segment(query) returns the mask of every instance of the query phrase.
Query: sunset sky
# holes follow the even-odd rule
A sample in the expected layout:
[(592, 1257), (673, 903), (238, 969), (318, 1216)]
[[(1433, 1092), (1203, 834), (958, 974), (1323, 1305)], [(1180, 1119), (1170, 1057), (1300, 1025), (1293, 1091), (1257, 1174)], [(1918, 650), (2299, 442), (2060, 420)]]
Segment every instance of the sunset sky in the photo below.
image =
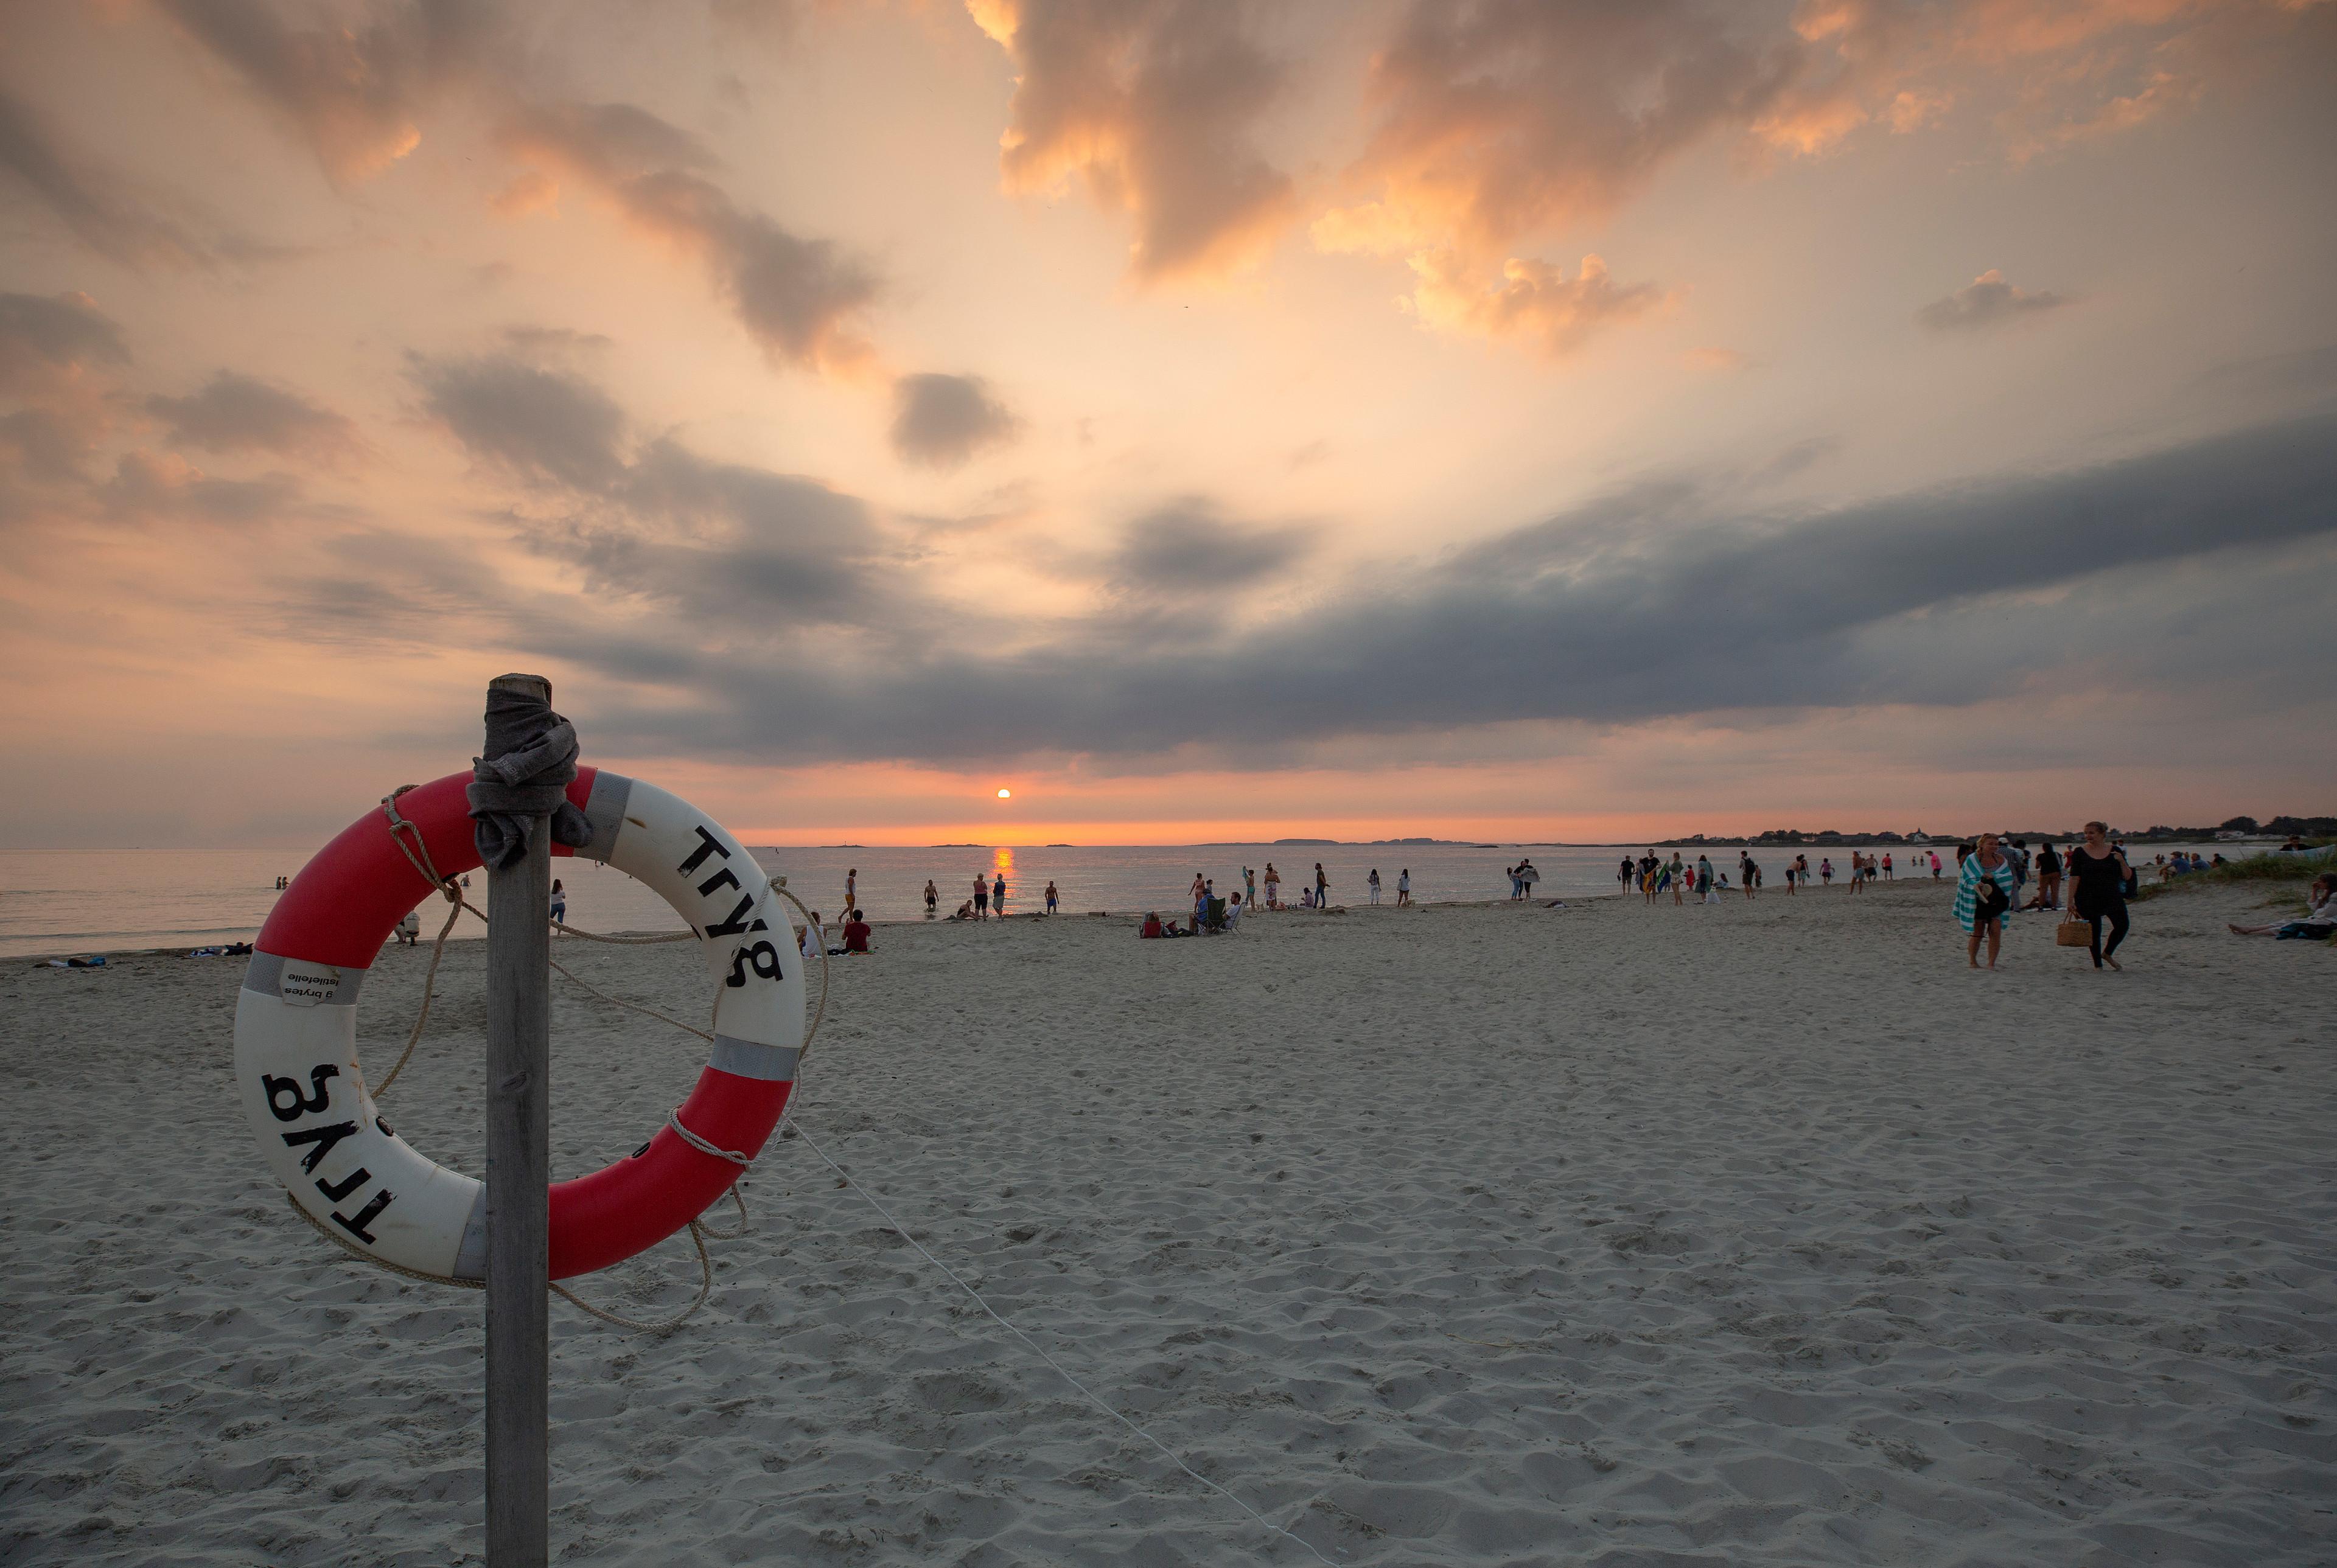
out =
[(2265, 0), (1849, 0), (1499, 4), (726, 0), (543, 5), (24, 0), (0, 7), (0, 846), (305, 845), (394, 787), (467, 766), (489, 676), (543, 672), (595, 761), (665, 783), (758, 842), (1179, 842), (1293, 834), (1609, 840), (1690, 831), (2173, 823), (2337, 809), (2337, 6)]

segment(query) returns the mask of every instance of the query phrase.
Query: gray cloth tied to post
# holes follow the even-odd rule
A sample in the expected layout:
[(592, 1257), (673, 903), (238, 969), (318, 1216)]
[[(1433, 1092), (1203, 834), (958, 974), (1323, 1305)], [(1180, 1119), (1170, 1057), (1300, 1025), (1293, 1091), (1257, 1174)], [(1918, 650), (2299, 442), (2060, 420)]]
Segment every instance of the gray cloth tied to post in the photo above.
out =
[(524, 856), (537, 820), (548, 816), (554, 842), (579, 849), (591, 843), (593, 832), (583, 812), (566, 799), (566, 785), (576, 778), (579, 745), (572, 725), (552, 709), (547, 698), (499, 687), (489, 690), (485, 716), (485, 756), (474, 758), (474, 778), (466, 793), (477, 847), (485, 868), (505, 869)]

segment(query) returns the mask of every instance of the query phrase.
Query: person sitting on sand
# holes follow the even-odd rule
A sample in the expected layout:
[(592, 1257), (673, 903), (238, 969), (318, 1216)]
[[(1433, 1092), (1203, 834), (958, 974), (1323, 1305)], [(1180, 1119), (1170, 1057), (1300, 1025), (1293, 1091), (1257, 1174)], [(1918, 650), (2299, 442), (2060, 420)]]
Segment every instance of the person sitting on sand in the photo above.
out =
[(2337, 931), (2337, 872), (2323, 872), (2311, 885), (2306, 897), (2307, 911), (2303, 917), (2256, 926), (2228, 925), (2228, 930), (2234, 934), (2248, 936), (2266, 935), (2283, 939), (2327, 940)]
[(1143, 939), (1157, 939), (1162, 937), (1164, 932), (1162, 924), (1156, 912), (1148, 912), (1139, 930), (1139, 937)]
[(1995, 969), (2002, 935), (2002, 916), (2011, 908), (2016, 891), (2009, 857), (2000, 852), (1996, 834), (1982, 833), (1974, 852), (1966, 858), (1961, 870), (1954, 910), (1956, 919), (1968, 935), (1968, 961), (1970, 968), (1979, 969), (1978, 953), (1983, 935), (1987, 938), (1990, 970)]
[(825, 936), (819, 911), (815, 910), (808, 912), (808, 922), (802, 931), (799, 941), (799, 955), (807, 959), (819, 957), (825, 951)]
[(864, 918), (861, 911), (856, 908), (849, 911), (844, 930), (844, 954), (865, 954), (870, 951), (869, 941), (871, 928)]
[(953, 921), (971, 921), (976, 917), (972, 901), (968, 900), (961, 904), (957, 911), (947, 919)]
[(406, 945), (413, 946), (417, 944), (420, 927), (420, 920), (417, 910), (408, 911), (398, 922), (395, 930), (396, 940)]

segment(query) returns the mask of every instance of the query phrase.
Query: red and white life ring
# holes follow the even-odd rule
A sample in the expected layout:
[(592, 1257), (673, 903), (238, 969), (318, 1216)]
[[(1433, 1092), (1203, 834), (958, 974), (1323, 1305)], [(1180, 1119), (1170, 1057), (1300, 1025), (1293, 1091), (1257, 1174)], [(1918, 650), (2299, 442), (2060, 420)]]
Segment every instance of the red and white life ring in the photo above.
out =
[[(238, 1003), (235, 1072), (247, 1118), (279, 1180), (318, 1225), (362, 1253), (424, 1274), (481, 1280), (486, 1261), (484, 1183), (435, 1164), (399, 1137), (376, 1110), (356, 1055), (356, 1007), (364, 979), (398, 920), (432, 889), (396, 842), (386, 814), (376, 809), (339, 834), (296, 875), (260, 931)], [(555, 1280), (593, 1271), (634, 1255), (687, 1225), (738, 1179), (741, 1164), (709, 1148), (754, 1158), (776, 1126), (793, 1087), (805, 1033), (805, 971), (767, 876), (738, 840), (687, 803), (654, 785), (585, 766), (567, 789), (593, 828), (588, 847), (552, 852), (599, 860), (651, 886), (696, 930), (716, 991), (713, 1057), (683, 1105), (638, 1150), (592, 1174), (550, 1187), (550, 1273)], [(466, 772), (401, 794), (395, 807), (422, 835), (429, 862), (448, 878), (480, 867), (465, 797)]]

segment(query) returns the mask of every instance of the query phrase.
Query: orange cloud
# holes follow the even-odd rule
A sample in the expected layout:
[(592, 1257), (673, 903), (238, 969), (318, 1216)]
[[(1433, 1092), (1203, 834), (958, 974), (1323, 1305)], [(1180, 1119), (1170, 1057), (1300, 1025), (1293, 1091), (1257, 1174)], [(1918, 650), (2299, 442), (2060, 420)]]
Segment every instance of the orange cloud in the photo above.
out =
[(1295, 187), (1253, 146), (1251, 129), (1284, 86), (1285, 70), (1244, 34), (1239, 13), (1230, 6), (1155, 0), (1106, 6), (1081, 0), (966, 0), (973, 20), (1012, 57), (1018, 73), (1008, 127), (1001, 136), (1001, 179), (1009, 193), (1052, 194), (1078, 177), (1099, 204), (1125, 209), (1136, 221), (1130, 270), (1141, 281), (1229, 274), (1257, 264), (1296, 212)]
[(1406, 305), (1426, 324), (1452, 333), (1522, 340), (1553, 359), (1578, 350), (1598, 328), (1639, 316), (1663, 303), (1665, 292), (1651, 285), (1617, 286), (1600, 256), (1585, 255), (1578, 277), (1568, 280), (1560, 266), (1513, 257), (1503, 264), (1503, 282), (1489, 290), (1472, 278), (1463, 258), (1452, 250), (1431, 250), (1410, 258), (1418, 281)]
[(490, 209), (499, 216), (513, 221), (538, 214), (557, 215), (559, 186), (555, 180), (538, 170), (528, 170), (522, 173), (490, 200)]

